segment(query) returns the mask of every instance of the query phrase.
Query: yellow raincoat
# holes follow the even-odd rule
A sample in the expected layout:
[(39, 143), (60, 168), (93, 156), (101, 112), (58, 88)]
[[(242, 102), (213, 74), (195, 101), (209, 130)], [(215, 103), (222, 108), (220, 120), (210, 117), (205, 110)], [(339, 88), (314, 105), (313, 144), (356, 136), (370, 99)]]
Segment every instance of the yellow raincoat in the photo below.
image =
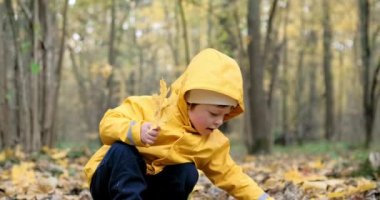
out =
[(119, 106), (106, 112), (100, 123), (100, 137), (104, 144), (93, 156), (85, 166), (85, 172), (90, 182), (94, 172), (112, 144), (117, 141), (121, 141), (131, 145), (135, 145), (147, 163), (147, 173), (153, 175), (158, 173), (167, 165), (192, 162), (217, 186), (238, 199), (250, 200), (259, 199), (266, 199), (264, 191), (248, 176), (242, 172), (241, 168), (232, 159), (229, 153), (230, 147), (229, 140), (219, 130), (215, 130), (211, 134), (204, 136), (199, 135), (191, 125), (188, 116), (187, 105), (184, 98), (184, 94), (191, 89), (203, 89), (210, 90), (230, 96), (238, 101), (238, 105), (226, 116), (225, 121), (243, 113), (243, 85), (241, 73), (238, 65), (235, 60), (213, 49), (205, 49), (194, 57), (186, 70), (171, 86), (171, 95), (166, 99), (170, 105), (163, 110), (164, 123), (160, 124), (160, 133), (155, 143), (148, 147), (141, 142), (140, 133), (142, 122), (150, 122), (154, 120), (155, 104), (151, 96), (134, 96), (128, 98)]

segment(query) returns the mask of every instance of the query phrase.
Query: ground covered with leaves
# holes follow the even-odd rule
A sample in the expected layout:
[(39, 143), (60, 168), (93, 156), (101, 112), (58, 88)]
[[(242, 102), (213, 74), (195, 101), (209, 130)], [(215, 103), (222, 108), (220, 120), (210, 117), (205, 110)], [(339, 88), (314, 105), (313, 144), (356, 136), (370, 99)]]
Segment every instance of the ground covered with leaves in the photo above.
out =
[[(348, 199), (380, 199), (380, 177), (378, 169), (374, 169), (370, 162), (359, 162), (349, 155), (340, 155), (330, 156), (275, 153), (269, 156), (249, 156), (239, 163), (245, 172), (255, 180), (265, 190), (276, 199)], [(28, 156), (19, 149), (4, 151), (0, 152), (0, 199), (73, 199), (88, 200), (92, 199), (82, 170), (84, 165), (92, 154), (90, 150), (84, 148), (68, 150), (44, 148), (42, 151)], [(200, 178), (192, 194), (191, 199), (196, 200), (209, 200), (213, 199), (228, 200), (233, 198), (211, 184), (209, 180), (200, 172)]]

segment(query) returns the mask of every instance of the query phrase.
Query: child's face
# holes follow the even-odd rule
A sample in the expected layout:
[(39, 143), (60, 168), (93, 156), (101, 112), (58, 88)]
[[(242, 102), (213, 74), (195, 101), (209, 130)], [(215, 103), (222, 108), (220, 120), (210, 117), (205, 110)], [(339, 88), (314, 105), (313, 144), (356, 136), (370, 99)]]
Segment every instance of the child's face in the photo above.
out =
[(231, 106), (223, 106), (204, 104), (198, 104), (196, 105), (190, 105), (189, 113), (189, 117), (192, 124), (195, 129), (202, 135), (206, 135), (210, 134), (213, 130), (219, 128), (223, 123), (224, 116), (229, 113), (230, 113), (231, 109)]

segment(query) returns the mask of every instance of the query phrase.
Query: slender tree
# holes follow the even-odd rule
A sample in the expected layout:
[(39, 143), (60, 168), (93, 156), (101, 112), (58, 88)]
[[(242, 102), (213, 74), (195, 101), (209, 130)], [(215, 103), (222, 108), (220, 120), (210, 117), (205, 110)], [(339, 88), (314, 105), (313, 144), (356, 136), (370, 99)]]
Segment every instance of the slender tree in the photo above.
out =
[(188, 35), (187, 26), (187, 22), (183, 6), (183, 0), (178, 0), (178, 5), (180, 16), (182, 28), (183, 39), (185, 52), (185, 59), (186, 63), (189, 63), (190, 61), (190, 51)]
[(322, 20), (323, 28), (323, 69), (324, 75), (325, 97), (325, 140), (331, 140), (334, 135), (335, 131), (335, 111), (334, 90), (333, 79), (331, 66), (332, 56), (331, 46), (332, 40), (332, 36), (333, 32), (331, 27), (330, 16), (330, 8), (328, 0), (322, 0), (323, 16), (323, 22)]
[(361, 56), (362, 77), (363, 93), (363, 106), (365, 125), (365, 147), (369, 148), (373, 139), (373, 131), (376, 113), (377, 105), (380, 96), (378, 82), (378, 77), (380, 73), (380, 60), (378, 61), (374, 71), (372, 71), (371, 65), (372, 51), (370, 41), (370, 5), (368, 0), (358, 0), (359, 29), (360, 38)]
[(115, 25), (116, 17), (116, 5), (115, 0), (111, 0), (111, 5), (110, 3), (111, 10), (110, 14), (111, 19), (110, 30), (108, 46), (108, 63), (107, 67), (111, 67), (111, 73), (107, 78), (105, 91), (106, 91), (104, 99), (105, 99), (103, 107), (103, 110), (107, 110), (105, 109), (115, 106), (116, 101), (115, 103), (113, 100), (115, 83), (114, 82), (114, 74), (113, 72), (116, 64), (115, 49), (116, 29)]
[(12, 35), (12, 39), (14, 51), (14, 64), (15, 83), (16, 99), (16, 126), (17, 138), (23, 145), (26, 150), (31, 150), (31, 146), (30, 127), (31, 127), (30, 120), (30, 111), (28, 107), (28, 97), (26, 92), (27, 90), (26, 79), (25, 64), (24, 66), (22, 55), (20, 54), (21, 50), (21, 39), (19, 31), (19, 27), (15, 18), (15, 13), (12, 4), (11, 0), (6, 0), (5, 3), (6, 7)]
[[(10, 98), (11, 100), (9, 87), (7, 82), (8, 68), (8, 64), (9, 60), (7, 55), (9, 51), (7, 51), (7, 33), (0, 31), (0, 149), (4, 148), (8, 148), (11, 146), (13, 133), (10, 128), (11, 110), (9, 102)], [(6, 21), (7, 21), (4, 17), (0, 17), (0, 27), (6, 27), (7, 25)], [(0, 4), (0, 13), (6, 13), (4, 4)]]
[(38, 149), (41, 145), (41, 136), (40, 131), (41, 133), (40, 114), (40, 106), (41, 106), (39, 101), (40, 97), (39, 92), (39, 82), (40, 74), (39, 70), (41, 65), (41, 52), (39, 49), (39, 40), (40, 35), (38, 27), (39, 25), (39, 16), (38, 18), (39, 10), (39, 5), (38, 1), (33, 1), (33, 5), (32, 28), (33, 34), (32, 39), (33, 49), (32, 68), (38, 68), (34, 70), (29, 74), (31, 82), (30, 86), (31, 88), (31, 104), (30, 104), (32, 128), (31, 132), (32, 136), (32, 141), (33, 149)]
[(289, 117), (289, 86), (288, 69), (289, 65), (288, 60), (288, 31), (287, 31), (289, 19), (290, 1), (286, 1), (284, 22), (283, 23), (283, 43), (284, 47), (282, 53), (282, 69), (281, 80), (280, 78), (281, 85), (280, 90), (281, 88), (282, 112), (282, 124), (281, 128), (282, 128), (281, 135), (284, 139), (283, 143), (287, 146), (290, 142), (291, 134), (290, 136)]
[(249, 102), (251, 122), (251, 130), (252, 144), (248, 146), (248, 153), (270, 153), (272, 145), (272, 141), (270, 135), (270, 124), (269, 118), (268, 107), (265, 98), (265, 94), (263, 88), (264, 67), (262, 61), (262, 55), (260, 27), (260, 10), (261, 0), (248, 0), (248, 33), (250, 40), (248, 47), (248, 51), (250, 70), (250, 87)]

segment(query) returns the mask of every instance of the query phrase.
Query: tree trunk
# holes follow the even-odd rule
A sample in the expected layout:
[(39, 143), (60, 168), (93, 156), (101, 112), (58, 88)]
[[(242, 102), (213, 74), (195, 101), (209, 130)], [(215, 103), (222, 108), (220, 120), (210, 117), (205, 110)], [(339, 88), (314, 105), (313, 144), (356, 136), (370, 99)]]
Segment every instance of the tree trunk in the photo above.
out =
[(114, 44), (116, 36), (115, 22), (116, 18), (116, 7), (115, 0), (112, 0), (111, 3), (111, 13), (110, 11), (111, 17), (110, 31), (109, 38), (109, 42), (108, 59), (108, 63), (113, 69), (111, 72), (110, 76), (107, 78), (105, 91), (106, 91), (105, 101), (103, 107), (103, 111), (108, 110), (106, 109), (116, 105), (116, 103), (114, 100), (114, 89), (115, 85), (114, 80), (115, 60), (115, 49)]
[[(11, 147), (11, 138), (12, 134), (9, 126), (10, 116), (11, 116), (9, 104), (9, 94), (7, 81), (8, 69), (7, 70), (8, 62), (7, 64), (8, 58), (6, 54), (7, 50), (5, 48), (7, 47), (6, 42), (7, 41), (6, 34), (8, 33), (3, 33), (3, 31), (0, 31), (0, 114), (0, 149)], [(0, 19), (0, 27), (5, 27), (6, 25), (5, 21), (2, 16)], [(5, 13), (4, 4), (0, 4), (0, 13)]]
[(304, 96), (304, 86), (305, 82), (304, 75), (304, 66), (303, 68), (304, 62), (304, 47), (299, 47), (301, 48), (298, 53), (297, 72), (296, 78), (295, 97), (294, 95), (296, 106), (296, 135), (297, 141), (301, 146), (303, 143), (305, 132), (305, 128), (304, 121), (303, 121), (305, 113)]
[[(306, 42), (303, 41), (307, 39), (306, 38), (303, 33), (305, 32), (305, 13), (303, 12), (301, 13), (300, 22), (300, 27), (299, 34), (301, 37), (299, 43), (297, 67), (296, 78), (295, 95), (294, 97), (296, 113), (295, 132), (295, 136), (298, 144), (302, 146), (304, 138), (305, 132), (305, 125), (304, 121), (305, 115), (305, 104), (304, 95), (305, 91), (304, 90), (305, 80), (304, 57), (306, 46)], [(304, 7), (303, 3), (301, 6)]]
[[(269, 61), (268, 60), (269, 54), (272, 49), (272, 40), (274, 40), (273, 29), (273, 23), (275, 16), (277, 8), (277, 4), (278, 0), (274, 0), (271, 7), (270, 12), (269, 18), (268, 20), (266, 33), (265, 38), (264, 47), (262, 55), (263, 63), (261, 63), (265, 66), (267, 66)], [(272, 101), (271, 100), (271, 95), (269, 95), (268, 102)], [(273, 72), (277, 70), (275, 69), (270, 70)], [(273, 68), (276, 68), (278, 66), (273, 66)], [(267, 104), (270, 105), (270, 103)]]
[(282, 53), (282, 65), (283, 69), (282, 71), (282, 75), (280, 79), (281, 83), (281, 93), (282, 99), (281, 97), (282, 103), (282, 118), (281, 133), (280, 137), (284, 137), (284, 145), (288, 145), (291, 141), (290, 140), (291, 137), (289, 127), (289, 117), (290, 119), (289, 112), (289, 83), (288, 66), (289, 68), (288, 61), (288, 41), (287, 28), (289, 20), (289, 19), (290, 0), (286, 2), (285, 13), (285, 17), (283, 27), (283, 45), (284, 45)]
[(187, 23), (183, 7), (182, 2), (182, 0), (178, 0), (178, 3), (179, 9), (182, 25), (182, 30), (184, 43), (185, 55), (185, 60), (187, 64), (190, 62), (190, 52), (188, 38), (187, 27)]
[[(183, 69), (178, 67), (180, 67), (179, 50), (179, 36), (178, 38), (179, 28), (177, 7), (175, 5), (173, 10), (174, 14), (174, 18), (172, 19), (171, 20), (170, 14), (170, 10), (169, 10), (167, 1), (164, 1), (165, 20), (169, 22), (169, 27), (173, 27), (174, 25), (174, 30), (170, 28), (168, 30), (167, 36), (167, 40), (173, 60), (173, 65), (174, 63), (173, 70), (174, 72), (169, 75), (173, 76), (172, 79), (173, 80), (181, 74)], [(174, 20), (174, 24), (172, 24), (172, 20)]]
[[(317, 63), (316, 63), (315, 59), (311, 58), (309, 62), (308, 66), (310, 66), (308, 71), (309, 83), (309, 91), (308, 100), (307, 104), (308, 104), (307, 110), (305, 114), (306, 122), (305, 124), (306, 134), (307, 139), (317, 139), (318, 137), (316, 133), (317, 133), (317, 128), (316, 121), (317, 123), (318, 104), (317, 93), (318, 95), (317, 86), (317, 69), (319, 68)], [(309, 47), (307, 47), (311, 50), (309, 52), (309, 56), (312, 57), (316, 55), (316, 51), (318, 42), (317, 34), (315, 30), (311, 30), (310, 32), (310, 36), (308, 40)]]
[(207, 45), (210, 47), (214, 46), (213, 45), (213, 28), (214, 30), (212, 16), (214, 15), (213, 8), (213, 0), (208, 0), (208, 4), (207, 21)]
[(271, 77), (269, 89), (268, 94), (268, 98), (267, 103), (269, 108), (272, 110), (271, 106), (272, 108), (273, 95), (276, 85), (278, 81), (278, 72), (280, 60), (280, 56), (284, 44), (280, 44), (275, 48), (273, 50), (273, 56), (271, 65), (272, 67), (270, 71)]
[(30, 75), (31, 85), (30, 84), (31, 90), (31, 103), (30, 108), (31, 112), (32, 134), (32, 149), (35, 150), (41, 148), (41, 133), (40, 120), (41, 122), (40, 115), (39, 88), (40, 66), (41, 57), (40, 53), (39, 44), (39, 38), (40, 36), (38, 27), (39, 23), (38, 19), (39, 7), (38, 1), (33, 1), (32, 10), (33, 8), (33, 14), (32, 19), (33, 17), (32, 26), (33, 36), (32, 40), (33, 48), (33, 56), (31, 66), (32, 64), (32, 72), (28, 75)]
[(15, 50), (14, 60), (15, 80), (16, 101), (17, 115), (16, 119), (17, 133), (17, 139), (19, 139), (20, 143), (23, 144), (24, 150), (29, 151), (31, 150), (31, 132), (30, 126), (31, 128), (30, 119), (30, 112), (28, 108), (28, 103), (26, 85), (26, 76), (25, 67), (23, 63), (21, 55), (18, 53), (22, 52), (20, 46), (20, 42), (19, 29), (16, 23), (14, 11), (12, 6), (12, 2), (9, 0), (5, 1), (6, 8), (8, 12), (8, 18), (9, 18), (12, 35), (13, 46)]
[[(65, 39), (63, 38), (58, 42), (59, 37), (57, 32), (55, 12), (52, 10), (54, 9), (53, 2), (46, 0), (39, 0), (39, 18), (42, 36), (41, 43), (42, 41), (42, 55), (43, 53), (42, 62), (42, 106), (43, 110), (42, 117), (42, 146), (53, 146), (56, 139), (56, 132), (55, 128), (56, 122), (57, 106), (61, 75), (63, 58)], [(66, 0), (64, 6), (62, 14), (63, 16), (63, 23), (61, 37), (65, 38), (67, 8), (68, 0)]]
[[(371, 92), (376, 90), (371, 90), (370, 72), (371, 72), (370, 68), (371, 50), (369, 42), (369, 20), (370, 16), (369, 1), (367, 0), (358, 0), (359, 10), (359, 31), (360, 35), (361, 55), (361, 63), (363, 70), (362, 78), (363, 84), (363, 105), (365, 125), (365, 147), (368, 148), (370, 147), (372, 139), (372, 131), (374, 123), (375, 111), (376, 107), (372, 107), (376, 104), (373, 100)], [(377, 74), (375, 74), (373, 79), (377, 79)], [(376, 88), (376, 85), (371, 86)]]
[(248, 34), (251, 40), (248, 45), (248, 51), (250, 66), (250, 93), (249, 95), (250, 99), (249, 101), (250, 107), (252, 138), (253, 144), (248, 147), (248, 153), (268, 153), (271, 151), (272, 143), (270, 130), (268, 109), (263, 88), (263, 77), (264, 67), (262, 62), (261, 47), (260, 21), (260, 0), (249, 0), (248, 5)]
[(90, 119), (93, 117), (90, 112), (90, 108), (91, 102), (90, 104), (88, 103), (89, 99), (91, 99), (87, 93), (87, 91), (90, 91), (90, 88), (86, 87), (85, 80), (83, 76), (81, 74), (79, 70), (79, 67), (76, 61), (74, 51), (72, 47), (68, 47), (70, 57), (72, 65), (72, 69), (78, 88), (78, 92), (79, 98), (82, 104), (82, 115), (85, 120), (87, 131), (90, 132), (89, 130), (91, 126), (95, 125), (96, 124), (92, 124)]
[(50, 143), (45, 145), (53, 146), (57, 139), (57, 132), (55, 129), (57, 123), (56, 123), (58, 108), (59, 88), (60, 90), (61, 77), (63, 65), (63, 59), (65, 51), (66, 41), (65, 43), (66, 36), (67, 24), (67, 20), (68, 4), (69, 0), (65, 0), (63, 9), (62, 13), (63, 19), (62, 29), (60, 41), (59, 42), (58, 57), (56, 68), (54, 72), (56, 80), (53, 89), (53, 94), (54, 92), (53, 99), (53, 108), (53, 112), (52, 116), (54, 119), (52, 126), (53, 130)]
[(334, 90), (333, 79), (331, 69), (332, 51), (331, 53), (332, 33), (330, 19), (330, 10), (329, 12), (330, 7), (327, 0), (323, 0), (323, 23), (322, 21), (323, 27), (323, 61), (325, 93), (325, 139), (330, 141), (334, 135), (335, 131), (335, 111)]
[(340, 141), (342, 140), (343, 122), (344, 117), (343, 116), (343, 111), (344, 103), (343, 103), (345, 87), (343, 80), (344, 80), (344, 75), (346, 74), (343, 69), (344, 65), (345, 66), (343, 54), (343, 50), (339, 50), (339, 64), (337, 82), (338, 82), (337, 93), (338, 93), (337, 96), (338, 100), (337, 101), (337, 118), (336, 124), (337, 140)]

